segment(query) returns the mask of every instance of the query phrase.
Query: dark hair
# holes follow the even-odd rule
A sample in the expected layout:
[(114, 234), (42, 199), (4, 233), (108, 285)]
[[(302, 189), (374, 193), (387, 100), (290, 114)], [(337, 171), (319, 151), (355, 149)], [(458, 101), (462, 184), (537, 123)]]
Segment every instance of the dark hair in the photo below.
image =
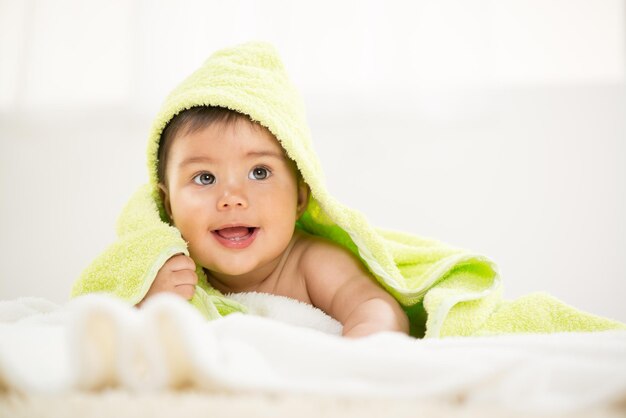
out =
[(159, 145), (157, 165), (158, 182), (165, 183), (165, 178), (167, 159), (168, 154), (174, 139), (179, 133), (190, 134), (207, 127), (215, 123), (220, 123), (231, 124), (242, 118), (252, 122), (246, 115), (227, 108), (214, 106), (200, 106), (190, 108), (179, 113), (170, 120), (162, 132)]
[[(179, 113), (170, 120), (162, 132), (159, 144), (157, 166), (157, 173), (159, 183), (165, 184), (167, 159), (169, 151), (174, 140), (178, 134), (190, 134), (216, 123), (232, 124), (240, 120), (244, 120), (258, 127), (263, 126), (253, 121), (250, 117), (242, 113), (224, 107), (212, 106), (197, 106), (185, 110)], [(302, 175), (298, 169), (296, 163), (284, 153), (298, 181), (303, 181)]]

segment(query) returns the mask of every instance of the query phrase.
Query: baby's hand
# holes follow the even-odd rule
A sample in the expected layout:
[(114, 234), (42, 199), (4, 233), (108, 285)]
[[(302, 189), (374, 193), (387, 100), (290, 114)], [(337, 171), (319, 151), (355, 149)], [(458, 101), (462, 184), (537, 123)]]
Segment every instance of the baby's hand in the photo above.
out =
[(162, 266), (143, 300), (136, 305), (139, 307), (146, 300), (153, 295), (162, 292), (169, 292), (177, 294), (188, 300), (192, 298), (195, 292), (195, 287), (198, 281), (197, 275), (195, 271), (196, 267), (194, 261), (189, 257), (183, 254), (179, 254), (172, 257)]

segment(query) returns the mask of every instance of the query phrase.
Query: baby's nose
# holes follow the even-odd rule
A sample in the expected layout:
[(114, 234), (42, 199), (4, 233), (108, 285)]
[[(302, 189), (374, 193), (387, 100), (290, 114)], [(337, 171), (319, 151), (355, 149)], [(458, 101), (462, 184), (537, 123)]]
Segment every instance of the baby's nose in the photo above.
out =
[(218, 202), (218, 210), (224, 210), (236, 208), (248, 208), (248, 201), (243, 190), (240, 188), (228, 187), (230, 188), (225, 189), (220, 198)]

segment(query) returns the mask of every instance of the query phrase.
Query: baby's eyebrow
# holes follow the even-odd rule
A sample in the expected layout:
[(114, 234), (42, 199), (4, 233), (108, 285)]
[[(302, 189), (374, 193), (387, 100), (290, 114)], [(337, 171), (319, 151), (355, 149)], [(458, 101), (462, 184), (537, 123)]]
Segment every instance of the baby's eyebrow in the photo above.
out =
[[(283, 160), (286, 158), (284, 154), (279, 152), (268, 150), (262, 150), (258, 151), (251, 151), (246, 153), (245, 156), (246, 158), (253, 157), (267, 156)], [(190, 164), (197, 163), (212, 163), (216, 160), (208, 156), (193, 156), (185, 159), (179, 164), (179, 167), (183, 167)]]
[(197, 163), (207, 162), (211, 162), (215, 161), (212, 158), (204, 156), (193, 156), (195, 157), (191, 157), (187, 158), (180, 162), (179, 167), (183, 167), (190, 164)]
[(282, 153), (274, 151), (266, 150), (268, 151), (262, 150), (264, 151), (251, 151), (247, 153), (246, 152), (246, 157), (268, 156), (280, 159), (284, 159), (285, 157), (284, 153)]

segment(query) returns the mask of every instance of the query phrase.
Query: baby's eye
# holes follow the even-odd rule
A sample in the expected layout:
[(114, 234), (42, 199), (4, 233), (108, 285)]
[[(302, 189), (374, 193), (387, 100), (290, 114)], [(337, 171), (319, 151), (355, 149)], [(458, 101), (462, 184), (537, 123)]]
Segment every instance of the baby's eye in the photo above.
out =
[(249, 179), (258, 180), (262, 180), (268, 178), (271, 174), (271, 173), (267, 168), (261, 167), (256, 167), (250, 172), (249, 177)]
[(215, 183), (215, 176), (210, 173), (204, 172), (206, 173), (201, 173), (195, 176), (193, 179), (194, 182), (199, 185), (209, 185)]

